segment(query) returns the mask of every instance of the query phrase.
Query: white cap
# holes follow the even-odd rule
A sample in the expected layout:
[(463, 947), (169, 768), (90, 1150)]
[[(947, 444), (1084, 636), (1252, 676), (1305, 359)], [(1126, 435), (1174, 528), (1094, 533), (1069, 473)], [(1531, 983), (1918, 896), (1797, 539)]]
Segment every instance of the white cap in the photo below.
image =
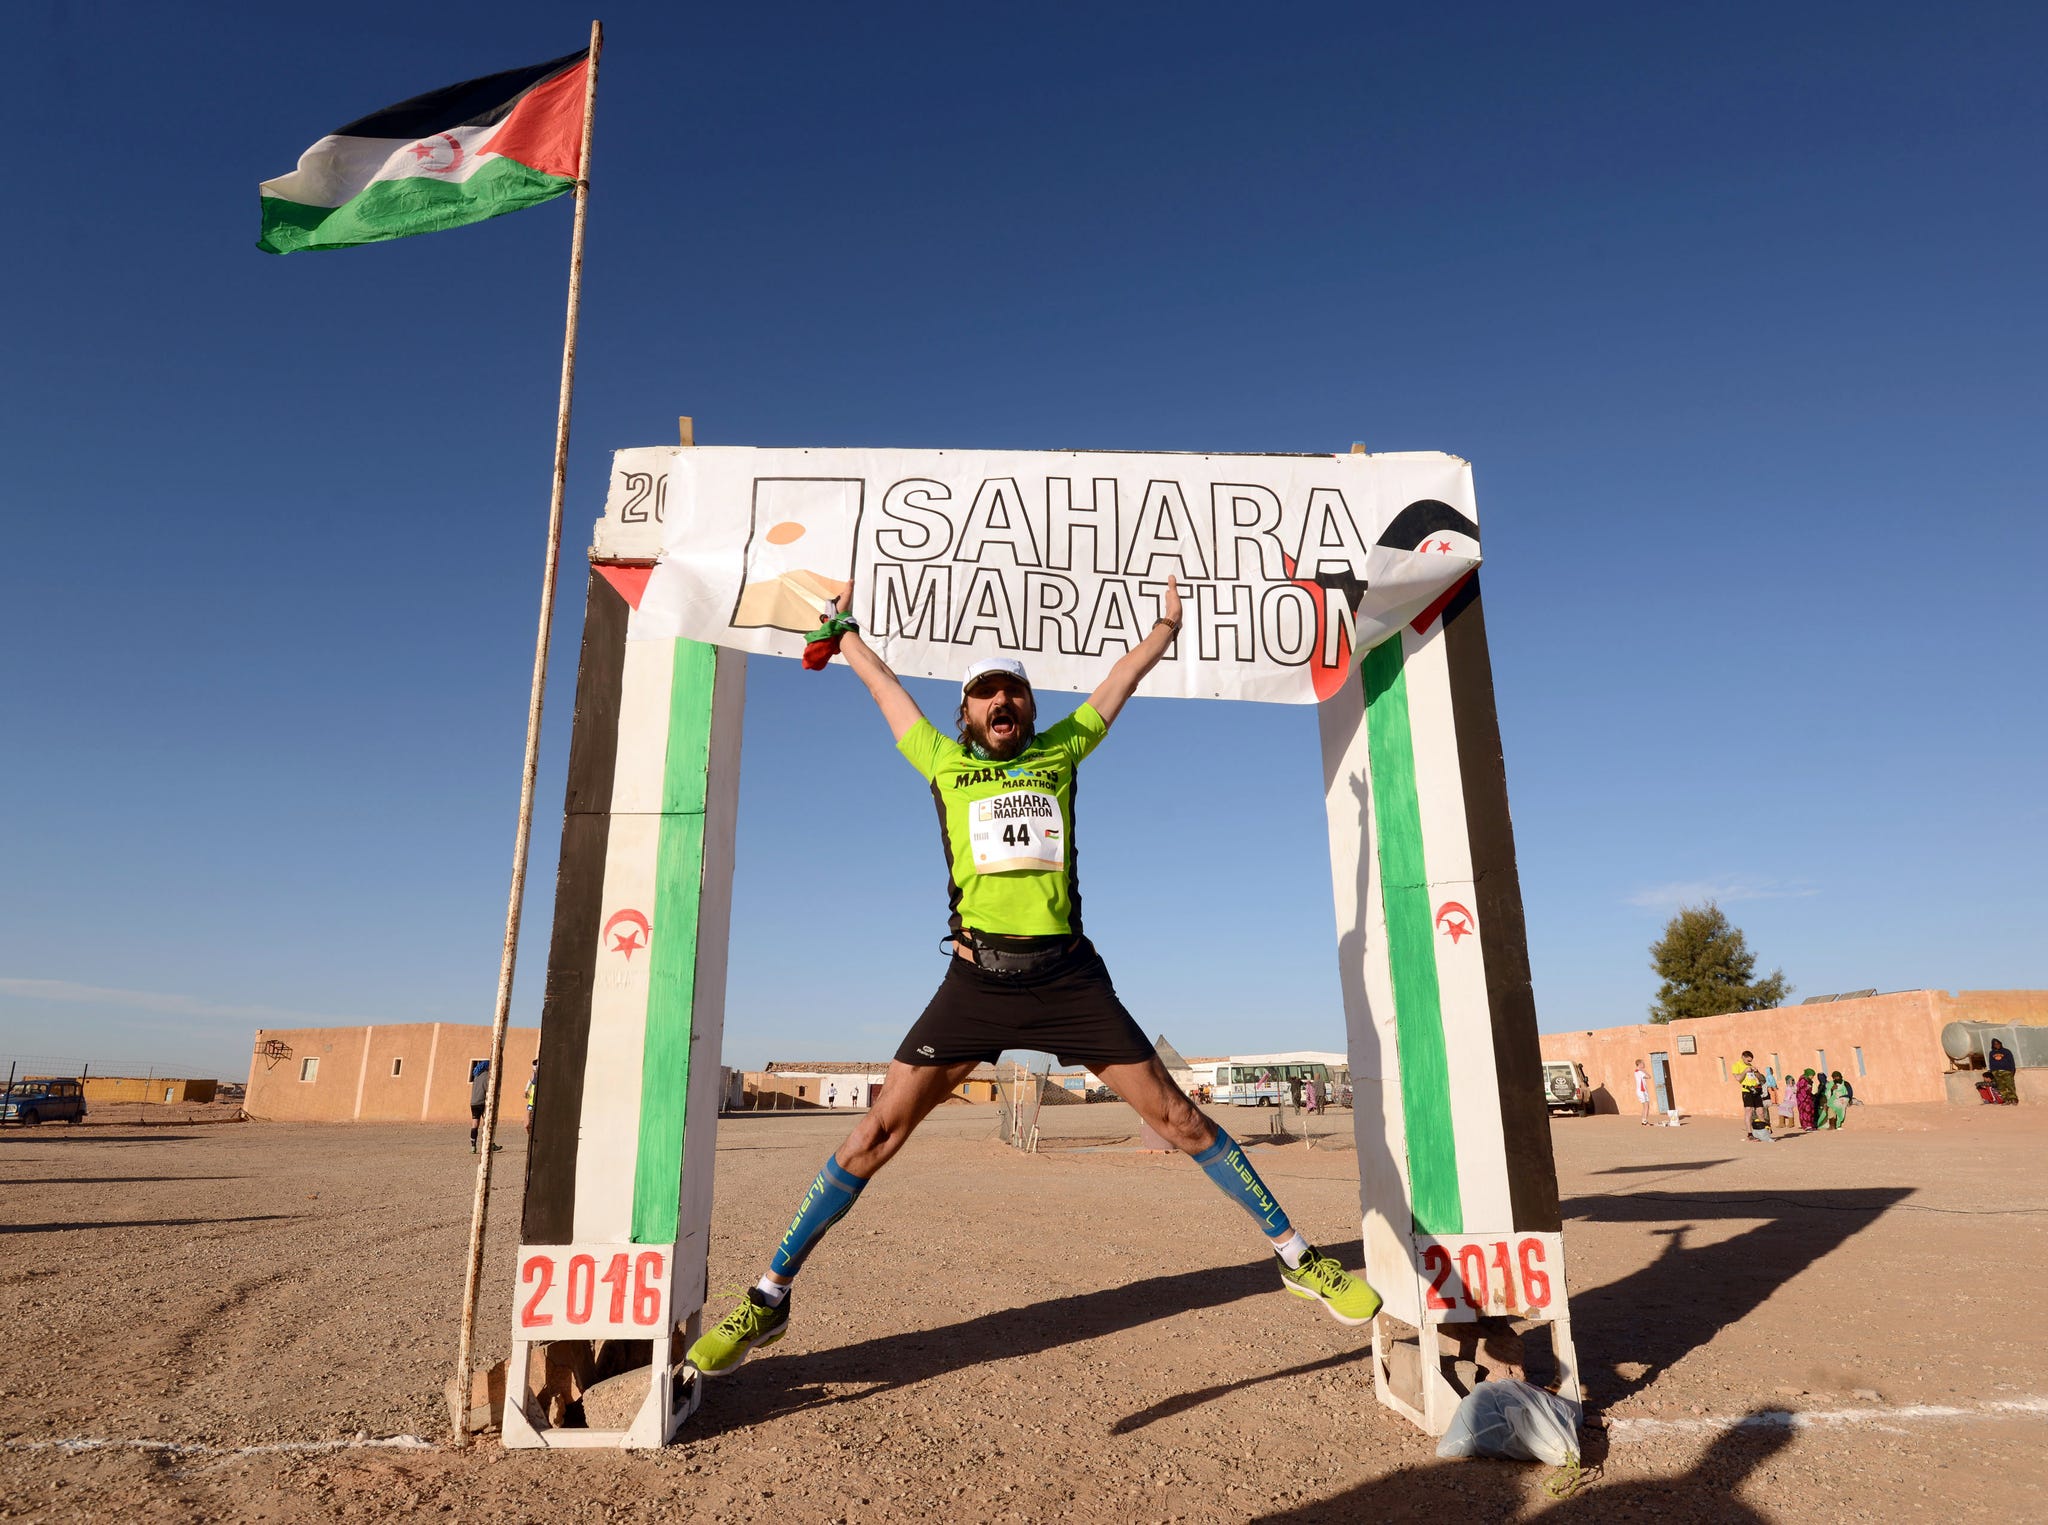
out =
[(962, 681), (962, 693), (964, 697), (979, 678), (994, 673), (999, 673), (1015, 678), (1028, 689), (1031, 685), (1023, 664), (1018, 659), (1001, 656), (976, 660), (969, 668)]

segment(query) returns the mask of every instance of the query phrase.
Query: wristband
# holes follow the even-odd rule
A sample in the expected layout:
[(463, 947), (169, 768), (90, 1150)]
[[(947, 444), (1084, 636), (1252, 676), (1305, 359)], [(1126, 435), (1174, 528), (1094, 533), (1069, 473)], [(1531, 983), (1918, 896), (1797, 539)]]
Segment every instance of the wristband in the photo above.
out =
[(1176, 635), (1181, 631), (1183, 621), (1161, 617), (1155, 620), (1153, 629), (1163, 624), (1170, 627)]
[(806, 636), (807, 643), (828, 640), (848, 632), (858, 633), (859, 627), (854, 617), (849, 612), (838, 612), (827, 618), (823, 625)]

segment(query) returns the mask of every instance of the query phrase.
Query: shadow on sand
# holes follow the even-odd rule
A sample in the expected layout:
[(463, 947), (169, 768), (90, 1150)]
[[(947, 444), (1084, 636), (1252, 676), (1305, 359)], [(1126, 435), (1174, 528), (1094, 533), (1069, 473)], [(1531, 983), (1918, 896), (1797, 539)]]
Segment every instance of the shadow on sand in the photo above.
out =
[[(869, 1397), (987, 1362), (1034, 1356), (1196, 1309), (1221, 1306), (1275, 1291), (1277, 1283), (1269, 1258), (1243, 1264), (1150, 1278), (999, 1311), (931, 1329), (894, 1334), (834, 1348), (749, 1362), (741, 1374), (719, 1380), (717, 1405), (708, 1404), (690, 1426), (697, 1438), (746, 1428), (795, 1411)], [(1123, 1421), (1131, 1429), (1217, 1395), (1199, 1392), (1185, 1395)], [(1360, 1241), (1322, 1247), (1348, 1265), (1360, 1264)], [(1346, 1356), (1297, 1368), (1297, 1373), (1335, 1364)], [(858, 1392), (831, 1392), (834, 1387), (858, 1387)]]
[(1362, 1343), (1358, 1348), (1339, 1352), (1316, 1360), (1173, 1396), (1119, 1420), (1109, 1431), (1114, 1435), (1127, 1435), (1156, 1422), (1241, 1390), (1267, 1382), (1298, 1377), (1342, 1366), (1370, 1361), (1370, 1346)]
[(133, 1134), (99, 1134), (89, 1130), (66, 1129), (62, 1132), (10, 1128), (0, 1131), (0, 1145), (34, 1143), (47, 1145), (73, 1143), (98, 1144), (161, 1144), (187, 1142), (194, 1136), (190, 1133), (152, 1132)]
[(141, 1220), (46, 1222), (34, 1223), (0, 1224), (0, 1235), (67, 1232), (85, 1230), (128, 1229), (203, 1226), (218, 1224), (256, 1223), (291, 1220), (304, 1216), (299, 1214), (265, 1214), (233, 1217)]
[(1732, 1496), (1745, 1478), (1791, 1441), (1789, 1430), (1732, 1430), (1719, 1435), (1694, 1467), (1678, 1477), (1607, 1484), (1596, 1481), (1569, 1500), (1529, 1502), (1528, 1493), (1534, 1465), (1503, 1462), (1443, 1462), (1403, 1471), (1359, 1485), (1334, 1496), (1257, 1517), (1259, 1525), (1319, 1525), (1365, 1521), (1514, 1521), (1518, 1525), (1561, 1525), (1565, 1521), (1639, 1521), (1658, 1517), (1735, 1525), (1762, 1525), (1771, 1518)]
[(1596, 1175), (1661, 1174), (1673, 1174), (1707, 1169), (1731, 1162), (1732, 1156), (1719, 1159), (1619, 1166), (1590, 1173)]
[[(1909, 1196), (1911, 1188), (1862, 1188), (1801, 1193), (1799, 1199), (1767, 1192), (1670, 1192), (1583, 1196), (1564, 1202), (1565, 1222), (1662, 1225), (1649, 1231), (1666, 1242), (1655, 1261), (1608, 1285), (1572, 1292), (1572, 1317), (1590, 1405), (1606, 1406), (1637, 1392), (1680, 1359), (1756, 1309), (1777, 1290)], [(1712, 1243), (1688, 1242), (1702, 1222), (1753, 1221), (1754, 1226)], [(1626, 1378), (1618, 1369), (1623, 1362), (1646, 1367), (1640, 1375)]]

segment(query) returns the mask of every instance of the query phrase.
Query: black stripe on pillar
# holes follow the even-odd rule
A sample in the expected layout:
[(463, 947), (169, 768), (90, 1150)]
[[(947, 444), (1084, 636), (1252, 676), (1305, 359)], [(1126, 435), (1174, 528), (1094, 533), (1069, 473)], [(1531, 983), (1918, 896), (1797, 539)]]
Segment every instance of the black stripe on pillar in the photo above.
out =
[(1447, 665), (1475, 888), (1475, 911), (1486, 975), (1514, 1230), (1553, 1233), (1562, 1227), (1548, 1110), (1543, 1098), (1541, 1052), (1499, 729), (1478, 574), (1468, 578), (1442, 613)]
[(620, 714), (628, 607), (623, 597), (593, 568), (590, 576), (575, 698), (553, 928), (543, 1000), (536, 1104), (525, 1186), (522, 1243), (561, 1244), (571, 1241), (582, 1089), (586, 1062)]

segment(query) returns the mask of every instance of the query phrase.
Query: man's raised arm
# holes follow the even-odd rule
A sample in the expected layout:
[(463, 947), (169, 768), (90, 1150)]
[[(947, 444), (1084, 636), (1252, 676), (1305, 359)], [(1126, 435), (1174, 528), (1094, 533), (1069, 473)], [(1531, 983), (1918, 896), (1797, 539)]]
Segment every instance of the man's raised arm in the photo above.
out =
[(1181, 628), (1182, 608), (1175, 577), (1170, 575), (1163, 600), (1164, 616), (1157, 621), (1140, 644), (1117, 661), (1087, 701), (1109, 726), (1145, 676), (1156, 666)]
[(866, 645), (857, 630), (848, 630), (842, 633), (840, 651), (853, 671), (867, 687), (891, 730), (893, 738), (899, 741), (924, 718), (920, 709), (885, 662)]

